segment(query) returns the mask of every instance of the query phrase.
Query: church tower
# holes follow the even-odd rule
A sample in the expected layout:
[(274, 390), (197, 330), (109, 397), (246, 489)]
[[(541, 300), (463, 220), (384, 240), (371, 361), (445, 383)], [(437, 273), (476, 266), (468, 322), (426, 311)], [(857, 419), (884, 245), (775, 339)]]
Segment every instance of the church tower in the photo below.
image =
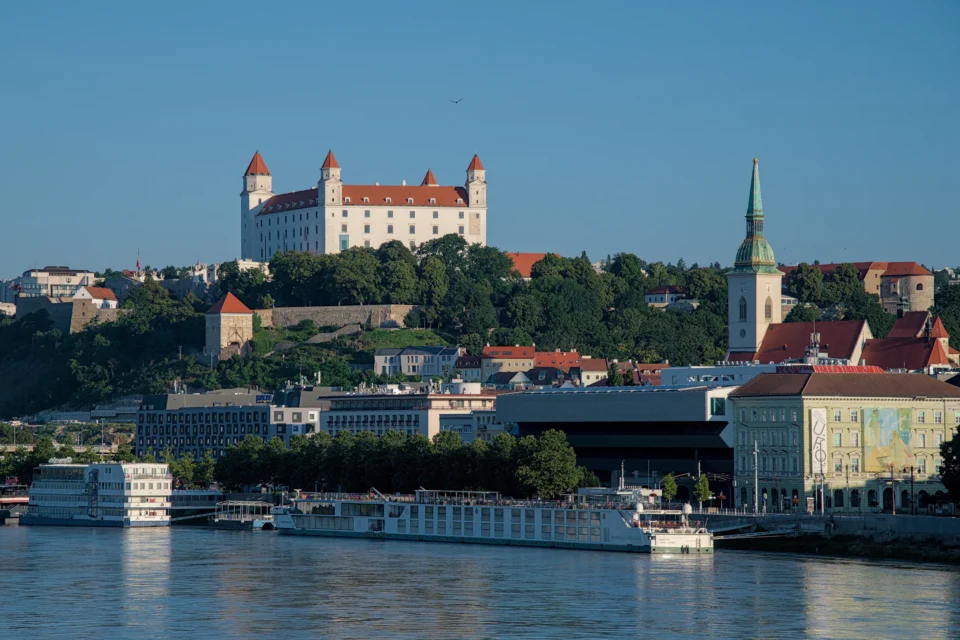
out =
[(485, 170), (478, 156), (475, 153), (467, 169), (467, 180), (465, 187), (467, 194), (467, 202), (470, 207), (486, 207), (486, 191)]
[(746, 216), (746, 236), (738, 249), (733, 269), (727, 273), (728, 283), (728, 320), (729, 352), (754, 353), (759, 349), (768, 327), (781, 322), (781, 296), (782, 274), (777, 268), (773, 250), (764, 237), (764, 217), (759, 176), (758, 160), (754, 158), (750, 191)]
[(266, 258), (258, 253), (259, 243), (253, 240), (256, 235), (254, 213), (261, 205), (274, 195), (272, 191), (272, 176), (258, 150), (250, 162), (243, 177), (243, 190), (241, 194), (241, 255), (242, 259), (264, 260)]
[(318, 195), (321, 199), (321, 207), (338, 206), (343, 205), (342, 196), (342, 192), (341, 169), (331, 149), (326, 156), (323, 164), (321, 168), (321, 177), (318, 183)]

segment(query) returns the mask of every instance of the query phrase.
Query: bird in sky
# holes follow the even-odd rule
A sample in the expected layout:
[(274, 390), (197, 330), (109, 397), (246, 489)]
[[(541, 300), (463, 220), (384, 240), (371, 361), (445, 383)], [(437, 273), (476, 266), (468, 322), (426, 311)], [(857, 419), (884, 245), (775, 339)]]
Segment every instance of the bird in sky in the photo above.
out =
[(458, 104), (462, 101), (463, 98), (461, 98), (457, 100), (450, 100), (451, 103)]

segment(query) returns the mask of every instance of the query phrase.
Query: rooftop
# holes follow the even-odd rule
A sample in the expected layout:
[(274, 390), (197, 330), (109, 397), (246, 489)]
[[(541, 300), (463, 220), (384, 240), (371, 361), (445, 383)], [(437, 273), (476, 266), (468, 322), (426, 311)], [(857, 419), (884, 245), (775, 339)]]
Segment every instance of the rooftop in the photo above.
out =
[(927, 375), (906, 373), (814, 373), (800, 374), (762, 373), (731, 393), (731, 397), (738, 398), (772, 396), (894, 398), (960, 398), (960, 389)]
[(784, 323), (770, 325), (765, 334), (760, 349), (756, 352), (731, 352), (728, 361), (749, 361), (758, 360), (761, 364), (780, 363), (803, 358), (813, 333), (820, 333), (820, 353), (826, 352), (828, 358), (843, 359), (851, 359), (866, 328), (866, 322), (862, 320), (850, 320), (848, 321)]
[(238, 314), (252, 314), (252, 311), (245, 305), (233, 294), (229, 292), (210, 308), (206, 313), (211, 314), (231, 313)]

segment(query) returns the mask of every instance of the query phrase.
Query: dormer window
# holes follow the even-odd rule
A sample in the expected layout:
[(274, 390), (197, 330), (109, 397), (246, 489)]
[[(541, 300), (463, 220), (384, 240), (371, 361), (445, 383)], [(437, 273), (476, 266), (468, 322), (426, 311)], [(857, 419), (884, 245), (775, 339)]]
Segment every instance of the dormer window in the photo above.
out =
[(430, 204), (436, 204), (436, 198), (430, 198), (429, 201)]
[(385, 203), (389, 204), (392, 203), (392, 199), (390, 197), (386, 197), (385, 199)]
[(344, 200), (345, 203), (349, 204), (351, 201), (350, 197), (345, 197)]
[(462, 198), (458, 198), (456, 202), (459, 205), (463, 204), (463, 200)]
[(369, 203), (369, 197), (363, 197), (362, 200), (365, 203)]
[(407, 201), (408, 204), (413, 204), (414, 200), (413, 198), (408, 197), (406, 201)]

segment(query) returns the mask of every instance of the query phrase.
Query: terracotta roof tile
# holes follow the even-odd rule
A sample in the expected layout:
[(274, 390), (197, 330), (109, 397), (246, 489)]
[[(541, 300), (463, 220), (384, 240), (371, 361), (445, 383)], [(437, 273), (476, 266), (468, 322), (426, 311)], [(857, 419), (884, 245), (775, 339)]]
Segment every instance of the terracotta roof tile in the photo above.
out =
[[(462, 187), (446, 186), (411, 186), (389, 185), (343, 185), (343, 199), (350, 198), (350, 205), (363, 204), (365, 196), (370, 204), (382, 206), (389, 204), (399, 207), (409, 204), (425, 206), (468, 207), (467, 191)], [(412, 203), (407, 201), (412, 198)]]
[(915, 262), (887, 262), (887, 268), (881, 277), (898, 276), (915, 276), (920, 275), (933, 276), (931, 272)]
[(924, 338), (885, 338), (868, 340), (863, 350), (861, 358), (869, 365), (878, 366), (886, 370), (895, 369), (920, 370), (932, 364), (948, 364), (949, 361), (938, 341)]
[(849, 321), (817, 322), (771, 324), (767, 330), (758, 353), (742, 352), (731, 352), (727, 359), (733, 361), (746, 361), (759, 360), (761, 364), (776, 364), (804, 357), (806, 349), (810, 343), (810, 335), (815, 332), (820, 333), (820, 348), (829, 358), (849, 359), (853, 356), (865, 329), (865, 320), (851, 320)]
[(216, 314), (225, 313), (244, 314), (253, 312), (245, 305), (233, 294), (229, 292), (208, 310), (206, 314)]
[(482, 357), (492, 359), (508, 359), (512, 358), (525, 359), (533, 359), (535, 352), (534, 347), (520, 346), (492, 346), (488, 345), (483, 348)]
[(420, 186), (437, 186), (438, 184), (432, 172), (429, 168)]
[(917, 311), (915, 312), (905, 312), (903, 316), (896, 319), (895, 323), (886, 337), (889, 338), (916, 338), (922, 335), (929, 314), (925, 311)]
[(103, 287), (94, 287), (88, 286), (83, 288), (95, 299), (100, 300), (111, 300), (116, 301), (117, 299), (113, 290)]
[(321, 168), (340, 168), (338, 163), (331, 149), (326, 156)]
[(934, 338), (948, 338), (950, 337), (941, 319), (938, 317), (934, 320), (930, 335), (930, 336)]
[[(882, 270), (881, 277), (923, 275), (932, 275), (929, 271), (915, 262), (893, 262), (872, 261), (868, 262), (855, 262), (851, 263), (858, 270), (861, 281), (869, 270)], [(824, 263), (816, 265), (825, 276), (830, 276), (842, 263)], [(777, 267), (781, 272), (788, 274), (798, 267), (795, 265)]]
[(472, 159), (467, 169), (468, 171), (475, 170), (485, 170), (477, 154), (475, 154)]
[(481, 358), (477, 356), (463, 355), (456, 360), (455, 367), (459, 369), (476, 369), (481, 367)]
[(515, 269), (519, 272), (522, 277), (527, 278), (531, 277), (532, 266), (544, 258), (549, 254), (542, 253), (506, 252), (506, 254), (512, 261)]
[(590, 371), (592, 372), (607, 371), (608, 367), (606, 359), (602, 358), (583, 358), (580, 362), (580, 367), (581, 371)]
[(250, 162), (244, 175), (270, 175), (270, 172), (258, 151), (257, 151)]
[(549, 351), (547, 352), (535, 352), (535, 367), (549, 367), (556, 368), (568, 373), (571, 367), (578, 367), (581, 361), (580, 354), (575, 351), (563, 352), (565, 351)]
[(646, 295), (663, 294), (683, 294), (683, 288), (678, 285), (660, 285), (646, 292)]

